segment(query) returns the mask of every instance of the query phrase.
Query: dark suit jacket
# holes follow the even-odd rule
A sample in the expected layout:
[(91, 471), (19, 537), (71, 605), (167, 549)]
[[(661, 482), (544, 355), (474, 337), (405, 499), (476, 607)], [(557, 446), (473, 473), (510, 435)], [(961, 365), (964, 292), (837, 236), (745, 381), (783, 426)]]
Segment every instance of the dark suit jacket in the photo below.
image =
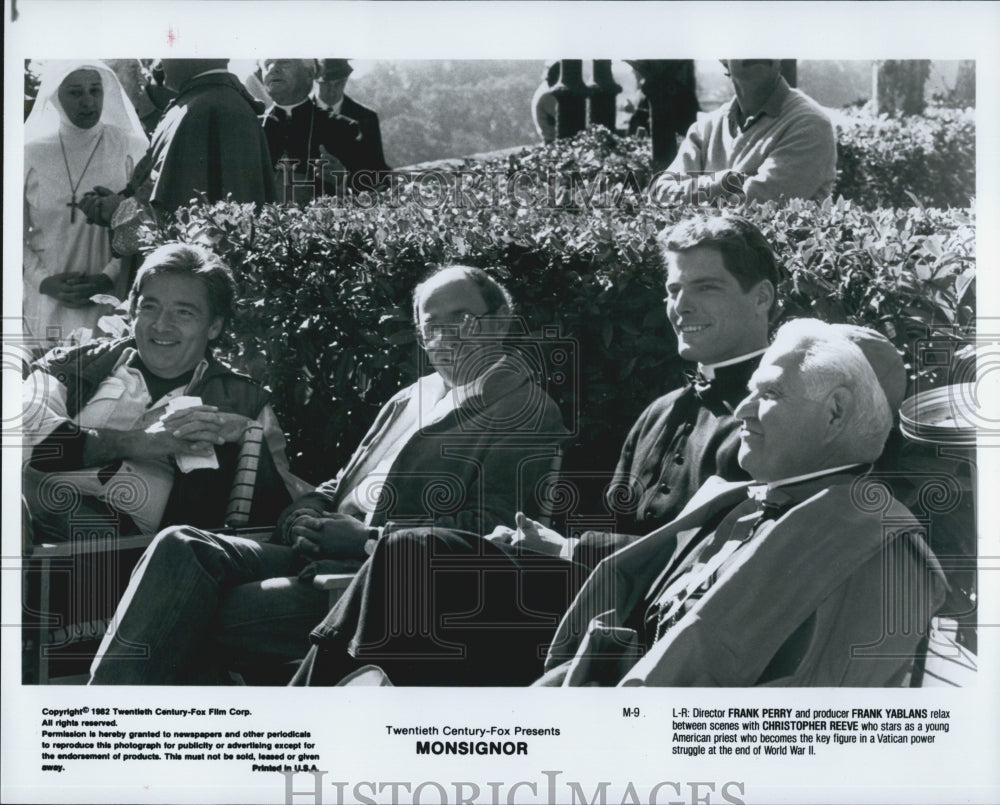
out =
[(735, 408), (746, 395), (748, 380), (759, 364), (761, 355), (715, 370), (715, 377), (708, 388), (696, 388), (692, 382), (657, 399), (641, 414), (626, 438), (607, 496), (607, 508), (615, 514), (616, 532), (586, 532), (574, 554), (574, 560), (592, 568), (606, 556), (643, 535), (672, 521), (709, 477), (715, 476), (734, 481), (750, 478), (738, 463), (740, 422), (732, 415)]
[[(320, 146), (333, 157), (340, 161), (347, 172), (346, 184), (354, 190), (373, 189), (380, 183), (377, 174), (361, 180), (359, 172), (384, 172), (389, 170), (384, 160), (377, 115), (372, 111), (344, 97), (341, 114), (334, 114), (319, 106), (313, 97), (292, 108), (290, 114), (280, 107), (273, 106), (265, 116), (263, 126), (272, 163), (276, 166), (283, 157), (295, 161), (296, 184), (302, 184), (304, 176), (314, 175), (307, 162), (321, 158)], [(338, 189), (331, 180), (324, 185), (324, 194), (335, 194)], [(310, 193), (303, 198), (313, 198)]]
[(376, 112), (358, 103), (345, 94), (340, 114), (357, 121), (360, 127), (362, 136), (361, 140), (363, 153), (361, 170), (386, 171), (390, 170), (384, 158), (379, 119)]
[(623, 446), (613, 483), (628, 488), (628, 505), (619, 506), (618, 529), (623, 533), (644, 534), (673, 520), (707, 479), (714, 475), (731, 481), (749, 479), (738, 463), (740, 422), (731, 413), (747, 393), (747, 382), (760, 361), (760, 355), (743, 362), (718, 369), (709, 389), (698, 390), (691, 384), (657, 399), (643, 413), (632, 428)]

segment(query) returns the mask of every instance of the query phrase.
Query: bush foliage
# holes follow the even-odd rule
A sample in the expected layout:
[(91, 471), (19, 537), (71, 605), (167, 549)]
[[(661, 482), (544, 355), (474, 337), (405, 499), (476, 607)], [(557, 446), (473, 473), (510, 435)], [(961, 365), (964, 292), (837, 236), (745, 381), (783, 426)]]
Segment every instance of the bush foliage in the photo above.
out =
[[(226, 203), (181, 209), (172, 223), (148, 234), (149, 246), (169, 239), (208, 242), (228, 261), (237, 275), (243, 301), (231, 329), (234, 337), (222, 356), (268, 385), (289, 438), (294, 471), (313, 482), (323, 480), (345, 461), (382, 404), (396, 390), (427, 370), (414, 336), (410, 310), (411, 289), (431, 266), (455, 262), (485, 267), (509, 287), (529, 331), (550, 348), (574, 355), (574, 371), (548, 363), (548, 386), (576, 433), (564, 467), (585, 470), (612, 468), (627, 428), (651, 400), (682, 382), (682, 368), (663, 307), (663, 276), (654, 238), (687, 211), (646, 205), (638, 189), (645, 166), (641, 146), (594, 130), (567, 142), (467, 168), (473, 179), (496, 174), (530, 176), (518, 186), (539, 189), (532, 206), (514, 193), (464, 189), (459, 205), (448, 191), (462, 183), (453, 177), (442, 182), (403, 181), (382, 198), (322, 199), (303, 209), (272, 204), (256, 214), (251, 206)], [(906, 355), (921, 337), (959, 338), (973, 326), (975, 220), (971, 210), (867, 209), (844, 199), (833, 202), (753, 205), (744, 212), (762, 228), (787, 268), (785, 316), (807, 315), (868, 325), (885, 332)], [(600, 175), (607, 177), (606, 194), (580, 192), (581, 184), (592, 192)]]
[(838, 177), (834, 195), (850, 198), (869, 209), (880, 207), (909, 207), (915, 204), (934, 207), (966, 207), (975, 193), (976, 160), (974, 110), (929, 109), (925, 115), (895, 118), (857, 112), (838, 128)]

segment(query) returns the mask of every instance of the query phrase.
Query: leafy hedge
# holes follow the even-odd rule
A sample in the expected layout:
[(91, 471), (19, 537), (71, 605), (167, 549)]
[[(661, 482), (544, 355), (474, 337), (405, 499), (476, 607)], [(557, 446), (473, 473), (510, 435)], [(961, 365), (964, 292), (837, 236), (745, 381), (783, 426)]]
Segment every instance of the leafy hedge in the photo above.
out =
[(975, 128), (974, 111), (937, 108), (928, 110), (924, 115), (901, 118), (877, 117), (857, 111), (838, 127), (838, 178), (834, 193), (856, 201), (869, 209), (880, 207), (909, 207), (915, 204), (937, 207), (966, 207), (975, 192)]
[[(230, 263), (240, 280), (242, 302), (224, 358), (268, 384), (290, 442), (295, 472), (312, 481), (322, 480), (344, 462), (381, 405), (393, 392), (425, 371), (410, 319), (410, 291), (431, 265), (458, 262), (486, 267), (509, 287), (529, 329), (554, 356), (574, 355), (576, 370), (547, 361), (549, 389), (578, 431), (564, 467), (590, 471), (612, 467), (626, 429), (649, 401), (682, 382), (682, 367), (664, 311), (662, 269), (655, 245), (656, 233), (686, 212), (647, 206), (629, 187), (628, 171), (644, 169), (638, 146), (600, 131), (499, 161), (466, 168), (476, 177), (499, 171), (556, 176), (554, 199), (529, 207), (503, 193), (495, 199), (487, 188), (464, 195), (465, 204), (428, 203), (429, 186), (413, 180), (396, 187), (398, 199), (359, 198), (354, 205), (327, 198), (302, 209), (272, 205), (255, 215), (251, 206), (226, 203), (181, 209), (173, 223), (149, 235), (149, 246), (171, 239), (208, 241)], [(778, 249), (790, 273), (782, 289), (788, 301), (786, 315), (805, 314), (877, 327), (908, 353), (915, 341), (930, 334), (953, 340), (974, 325), (974, 218), (971, 210), (891, 209), (867, 211), (851, 201), (752, 206), (746, 211)], [(607, 204), (574, 205), (564, 179), (570, 173), (592, 179), (613, 164)]]

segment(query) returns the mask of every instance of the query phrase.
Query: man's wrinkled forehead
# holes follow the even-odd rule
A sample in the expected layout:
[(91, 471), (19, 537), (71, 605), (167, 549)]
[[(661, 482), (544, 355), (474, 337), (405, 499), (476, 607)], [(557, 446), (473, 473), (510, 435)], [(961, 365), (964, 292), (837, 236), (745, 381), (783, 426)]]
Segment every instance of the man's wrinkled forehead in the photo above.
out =
[(801, 378), (802, 370), (802, 351), (797, 349), (786, 349), (776, 350), (772, 347), (765, 352), (758, 367), (751, 376), (748, 386), (751, 391), (765, 387), (780, 387), (785, 389), (795, 386)]

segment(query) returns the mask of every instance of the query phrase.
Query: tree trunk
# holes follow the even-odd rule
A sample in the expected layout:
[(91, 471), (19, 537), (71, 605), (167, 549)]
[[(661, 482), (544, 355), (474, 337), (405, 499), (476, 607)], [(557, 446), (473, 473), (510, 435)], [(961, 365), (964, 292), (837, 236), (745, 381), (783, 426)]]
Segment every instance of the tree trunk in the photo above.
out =
[(878, 112), (892, 115), (899, 114), (904, 116), (920, 114), (925, 110), (924, 88), (930, 72), (930, 60), (886, 60), (878, 63), (873, 90), (873, 95), (876, 101)]

